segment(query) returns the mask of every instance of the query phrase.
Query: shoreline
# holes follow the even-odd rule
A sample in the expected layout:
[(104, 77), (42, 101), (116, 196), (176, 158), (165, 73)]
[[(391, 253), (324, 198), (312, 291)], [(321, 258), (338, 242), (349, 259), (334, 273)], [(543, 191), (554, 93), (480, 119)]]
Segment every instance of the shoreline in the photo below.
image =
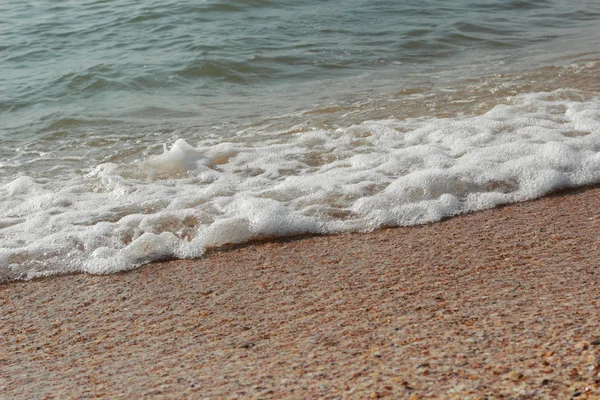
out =
[(0, 366), (0, 397), (22, 398), (52, 396), (148, 397), (269, 398), (481, 398), (596, 398), (600, 396), (600, 245), (600, 185), (557, 192), (542, 198), (454, 217), (436, 223), (358, 233), (285, 239), (210, 251), (210, 257), (150, 264), (128, 272), (99, 276), (79, 274), (0, 283)]
[(214, 254), (219, 254), (255, 246), (261, 246), (267, 244), (280, 244), (314, 238), (333, 236), (364, 235), (368, 235), (376, 233), (380, 231), (400, 229), (414, 229), (429, 226), (434, 226), (452, 219), (465, 217), (471, 214), (493, 210), (538, 201), (545, 198), (575, 195), (582, 193), (589, 190), (600, 189), (600, 183), (586, 185), (573, 187), (567, 187), (553, 191), (541, 197), (512, 203), (506, 203), (495, 206), (491, 208), (472, 211), (451, 216), (447, 216), (438, 221), (429, 222), (421, 224), (402, 226), (385, 226), (376, 228), (372, 231), (360, 232), (349, 232), (318, 234), (310, 233), (303, 233), (286, 236), (275, 236), (258, 239), (253, 239), (249, 241), (240, 243), (232, 243), (214, 247), (207, 248), (202, 256), (198, 258), (185, 259), (175, 258), (167, 258), (149, 262), (133, 268), (112, 273), (90, 274), (82, 271), (68, 272), (35, 277), (27, 279), (10, 279), (4, 280), (0, 279), (0, 288), (5, 285), (47, 280), (63, 277), (82, 275), (103, 276), (128, 274), (142, 268), (148, 268), (157, 265), (175, 262), (195, 262), (209, 259)]

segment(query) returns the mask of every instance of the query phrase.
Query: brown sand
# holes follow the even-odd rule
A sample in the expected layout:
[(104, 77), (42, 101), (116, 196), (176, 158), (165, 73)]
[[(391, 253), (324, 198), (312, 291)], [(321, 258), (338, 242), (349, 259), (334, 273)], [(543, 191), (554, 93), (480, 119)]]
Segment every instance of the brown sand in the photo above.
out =
[(77, 275), (0, 285), (0, 398), (164, 397), (175, 398), (342, 398), (447, 399), (500, 398), (600, 399), (600, 188), (596, 187), (468, 215), (425, 226), (255, 245), (214, 253), (207, 259), (154, 264), (129, 273), (107, 276)]

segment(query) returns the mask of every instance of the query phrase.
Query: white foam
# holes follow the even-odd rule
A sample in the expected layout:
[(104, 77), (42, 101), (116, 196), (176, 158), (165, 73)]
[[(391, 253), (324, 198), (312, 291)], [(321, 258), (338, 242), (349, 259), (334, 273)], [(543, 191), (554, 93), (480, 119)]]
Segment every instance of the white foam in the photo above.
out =
[(163, 179), (181, 176), (191, 171), (214, 167), (212, 163), (200, 150), (195, 148), (190, 145), (183, 139), (179, 139), (172, 145), (171, 149), (167, 149), (167, 145), (163, 144), (163, 154), (152, 156), (142, 163), (142, 170), (146, 170), (153, 179)]
[(194, 147), (181, 138), (168, 149), (137, 164), (101, 164), (85, 176), (61, 182), (22, 176), (0, 187), (0, 279), (35, 276), (72, 271), (107, 273), (129, 269), (156, 259), (199, 257), (206, 248), (264, 238), (305, 233), (325, 233), (372, 230), (378, 227), (427, 223), (462, 213), (538, 197), (556, 189), (600, 182), (600, 99), (582, 101), (564, 91), (516, 96), (479, 117), (391, 119), (364, 122), (345, 129), (309, 130), (262, 137), (260, 141), (239, 134), (235, 142), (210, 146), (206, 142)]

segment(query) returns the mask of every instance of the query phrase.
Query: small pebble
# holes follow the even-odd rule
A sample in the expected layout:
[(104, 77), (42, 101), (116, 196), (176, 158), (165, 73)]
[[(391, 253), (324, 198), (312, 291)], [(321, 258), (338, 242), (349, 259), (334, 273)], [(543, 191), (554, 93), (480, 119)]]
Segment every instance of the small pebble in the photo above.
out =
[(509, 379), (516, 381), (520, 380), (523, 376), (523, 374), (519, 372), (515, 371), (511, 371), (508, 375)]

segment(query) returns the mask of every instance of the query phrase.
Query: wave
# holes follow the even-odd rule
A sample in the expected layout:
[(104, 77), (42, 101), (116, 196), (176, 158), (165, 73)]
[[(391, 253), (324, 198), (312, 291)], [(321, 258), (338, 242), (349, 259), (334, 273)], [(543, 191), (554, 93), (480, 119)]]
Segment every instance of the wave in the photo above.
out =
[(166, 258), (195, 258), (210, 248), (268, 238), (302, 234), (323, 234), (352, 231), (368, 231), (382, 227), (421, 224), (472, 211), (534, 198), (560, 189), (600, 182), (600, 97), (582, 100), (577, 92), (560, 90), (552, 92), (518, 95), (480, 115), (445, 118), (428, 117), (372, 120), (343, 128), (298, 131), (265, 136), (261, 141), (254, 140), (191, 145), (181, 138), (158, 154), (146, 156), (135, 163), (101, 163), (89, 173), (66, 182), (22, 176), (0, 186), (0, 242), (0, 275), (5, 279), (22, 279), (67, 272), (112, 273)]

